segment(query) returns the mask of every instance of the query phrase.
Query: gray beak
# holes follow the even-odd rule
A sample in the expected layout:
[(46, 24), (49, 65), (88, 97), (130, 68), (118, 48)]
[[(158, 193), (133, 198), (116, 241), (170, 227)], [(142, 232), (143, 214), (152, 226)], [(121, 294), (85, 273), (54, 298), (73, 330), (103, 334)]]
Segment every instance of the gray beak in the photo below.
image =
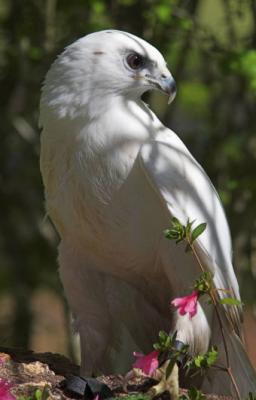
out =
[(161, 77), (159, 81), (159, 85), (160, 85), (162, 91), (169, 95), (168, 104), (170, 104), (174, 99), (176, 95), (176, 85), (175, 80), (170, 76), (168, 77)]
[(149, 83), (154, 85), (156, 88), (169, 95), (168, 105), (169, 104), (174, 100), (174, 99), (176, 95), (176, 84), (172, 76), (169, 71), (165, 74), (161, 74), (159, 78), (159, 74), (157, 77), (150, 75), (146, 75), (145, 77)]

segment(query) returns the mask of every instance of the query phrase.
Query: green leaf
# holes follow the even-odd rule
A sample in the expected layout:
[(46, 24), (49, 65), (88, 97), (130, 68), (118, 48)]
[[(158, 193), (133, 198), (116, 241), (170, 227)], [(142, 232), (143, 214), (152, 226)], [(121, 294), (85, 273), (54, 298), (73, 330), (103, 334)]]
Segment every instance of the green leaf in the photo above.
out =
[(166, 378), (167, 380), (170, 375), (173, 369), (175, 362), (175, 360), (170, 360), (166, 369)]
[(164, 339), (166, 336), (166, 332), (162, 330), (158, 332), (160, 333), (158, 334), (160, 339)]
[(177, 349), (176, 346), (177, 331), (176, 331), (171, 335), (170, 335), (164, 331), (160, 331), (158, 335), (159, 337), (158, 342), (154, 344), (153, 345), (154, 349), (159, 351), (160, 353), (161, 362), (168, 360), (174, 364), (181, 357), (179, 356), (186, 355), (188, 352), (188, 345), (183, 345), (181, 348)]
[(192, 226), (195, 221), (196, 220), (190, 221), (188, 218), (187, 223), (187, 224), (185, 228), (187, 236), (189, 236), (191, 231)]
[(37, 389), (34, 394), (35, 399), (38, 400), (42, 400), (42, 396), (43, 394), (42, 390), (38, 389)]
[(192, 231), (191, 238), (192, 243), (203, 233), (206, 228), (207, 223), (202, 223), (199, 225)]
[(220, 300), (220, 302), (221, 304), (233, 306), (237, 306), (242, 305), (242, 302), (239, 300), (235, 298), (227, 297)]
[(127, 395), (123, 397), (122, 396), (122, 400), (149, 400), (151, 399), (149, 395), (140, 393), (138, 394)]
[(197, 355), (197, 356), (192, 359), (188, 361), (186, 365), (188, 369), (194, 369), (194, 368), (203, 370), (207, 369), (213, 365), (216, 361), (218, 357), (218, 352), (217, 347), (212, 346), (212, 348), (208, 351), (206, 353)]
[(165, 230), (164, 229), (164, 234), (166, 238), (172, 240), (173, 238), (176, 242), (176, 244), (177, 244), (182, 241), (186, 238), (186, 227), (183, 225), (181, 223), (176, 217), (173, 217), (171, 220), (172, 227)]
[(198, 356), (194, 358), (194, 363), (197, 368), (201, 368), (202, 365), (205, 359), (206, 358), (202, 355), (198, 355)]
[(173, 343), (175, 342), (177, 337), (178, 331), (176, 330), (171, 337), (172, 344)]
[(188, 400), (188, 396), (187, 396), (184, 394), (183, 394), (179, 396), (179, 400)]
[(175, 217), (172, 217), (171, 221), (172, 225), (173, 225), (176, 226), (174, 225), (178, 226), (182, 226), (181, 222)]
[(204, 394), (199, 390), (194, 387), (192, 387), (192, 388), (188, 390), (188, 396), (190, 400), (205, 400), (206, 398)]
[(164, 230), (164, 236), (168, 239), (177, 239), (179, 236), (178, 232), (176, 231), (178, 230), (171, 229), (168, 229)]
[(207, 365), (208, 367), (212, 366), (217, 360), (218, 356), (218, 352), (216, 347), (212, 347), (207, 353), (207, 359), (206, 357)]
[(167, 350), (171, 349), (173, 344), (173, 337), (172, 337), (165, 332), (166, 331), (161, 330), (158, 335), (159, 337), (159, 338), (158, 342), (153, 345), (154, 349), (157, 350), (161, 352), (165, 352)]
[(32, 397), (30, 396), (21, 396), (17, 397), (17, 400), (32, 400)]
[(209, 271), (204, 271), (195, 282), (194, 289), (197, 289), (200, 293), (201, 294), (205, 293), (209, 293), (212, 287), (213, 277), (212, 273)]

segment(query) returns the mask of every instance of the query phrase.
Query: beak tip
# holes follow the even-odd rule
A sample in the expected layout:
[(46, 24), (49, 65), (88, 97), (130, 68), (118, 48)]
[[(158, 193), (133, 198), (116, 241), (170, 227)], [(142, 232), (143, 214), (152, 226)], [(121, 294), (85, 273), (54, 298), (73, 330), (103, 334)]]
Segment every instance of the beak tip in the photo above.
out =
[(171, 104), (174, 99), (175, 99), (176, 95), (176, 84), (175, 86), (175, 90), (174, 90), (169, 94), (168, 105)]
[(174, 99), (175, 97), (175, 95), (171, 94), (168, 99), (168, 105), (170, 105)]
[(170, 104), (174, 99), (176, 95), (177, 89), (175, 80), (174, 80), (171, 75), (170, 77), (164, 79), (164, 83), (163, 81), (162, 86), (163, 91), (169, 95), (168, 104)]

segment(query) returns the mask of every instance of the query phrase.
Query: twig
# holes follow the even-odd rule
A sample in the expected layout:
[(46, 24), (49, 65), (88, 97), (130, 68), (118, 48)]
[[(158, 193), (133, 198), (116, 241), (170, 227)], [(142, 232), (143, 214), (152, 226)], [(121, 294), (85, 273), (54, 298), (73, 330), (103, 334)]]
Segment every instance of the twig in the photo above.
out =
[[(217, 317), (220, 328), (221, 334), (223, 341), (224, 348), (227, 366), (221, 369), (226, 371), (228, 374), (230, 378), (236, 393), (238, 400), (241, 400), (241, 398), (239, 390), (230, 366), (230, 362), (228, 349), (227, 342), (225, 337), (224, 330), (220, 314), (218, 308), (218, 303), (215, 297), (216, 296), (213, 288), (208, 292), (212, 301)], [(187, 234), (186, 239), (199, 266), (202, 272), (206, 272), (206, 271), (192, 242), (189, 235), (188, 236)]]

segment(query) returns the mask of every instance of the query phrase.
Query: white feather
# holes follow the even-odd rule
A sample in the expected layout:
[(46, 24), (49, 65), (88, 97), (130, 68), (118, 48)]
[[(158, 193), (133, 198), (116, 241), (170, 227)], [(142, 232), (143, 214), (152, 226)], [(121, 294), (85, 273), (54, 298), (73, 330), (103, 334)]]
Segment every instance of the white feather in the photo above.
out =
[[(177, 246), (163, 237), (163, 230), (169, 226), (171, 217), (175, 216), (185, 223), (187, 218), (196, 219), (197, 223), (207, 222), (207, 229), (198, 242), (197, 249), (205, 268), (213, 270), (216, 288), (233, 289), (235, 296), (239, 298), (238, 284), (232, 267), (230, 234), (224, 213), (217, 194), (207, 175), (175, 133), (164, 127), (154, 114), (140, 99), (141, 94), (150, 88), (148, 82), (129, 71), (125, 65), (125, 56), (129, 51), (141, 53), (151, 61), (150, 68), (166, 75), (166, 64), (161, 54), (148, 43), (127, 33), (115, 31), (104, 31), (86, 36), (67, 48), (52, 66), (46, 78), (41, 101), (41, 121), (43, 128), (41, 140), (41, 168), (45, 189), (47, 210), (61, 237), (59, 252), (60, 274), (69, 303), (76, 319), (76, 325), (80, 334), (82, 351), (82, 372), (87, 373), (96, 368), (107, 371), (112, 368), (114, 355), (125, 354), (124, 369), (131, 365), (131, 354), (135, 346), (144, 351), (149, 351), (160, 329), (177, 330), (179, 338), (189, 344), (191, 353), (206, 351), (213, 335), (220, 345), (221, 340), (211, 307), (201, 301), (197, 315), (192, 320), (175, 314), (170, 310), (169, 299), (189, 292), (200, 272), (191, 254), (185, 254), (183, 245)], [(243, 352), (244, 372), (241, 385), (244, 396), (247, 382), (246, 371), (250, 371), (248, 381), (248, 391), (256, 389), (255, 376), (252, 380), (249, 362)], [(224, 311), (239, 335), (241, 330), (239, 311), (231, 312), (231, 308)], [(219, 388), (214, 383), (211, 389), (230, 393), (229, 385)], [(242, 367), (236, 361), (234, 365), (237, 370)], [(239, 344), (239, 353), (245, 351)], [(227, 326), (228, 334), (233, 335)]]

